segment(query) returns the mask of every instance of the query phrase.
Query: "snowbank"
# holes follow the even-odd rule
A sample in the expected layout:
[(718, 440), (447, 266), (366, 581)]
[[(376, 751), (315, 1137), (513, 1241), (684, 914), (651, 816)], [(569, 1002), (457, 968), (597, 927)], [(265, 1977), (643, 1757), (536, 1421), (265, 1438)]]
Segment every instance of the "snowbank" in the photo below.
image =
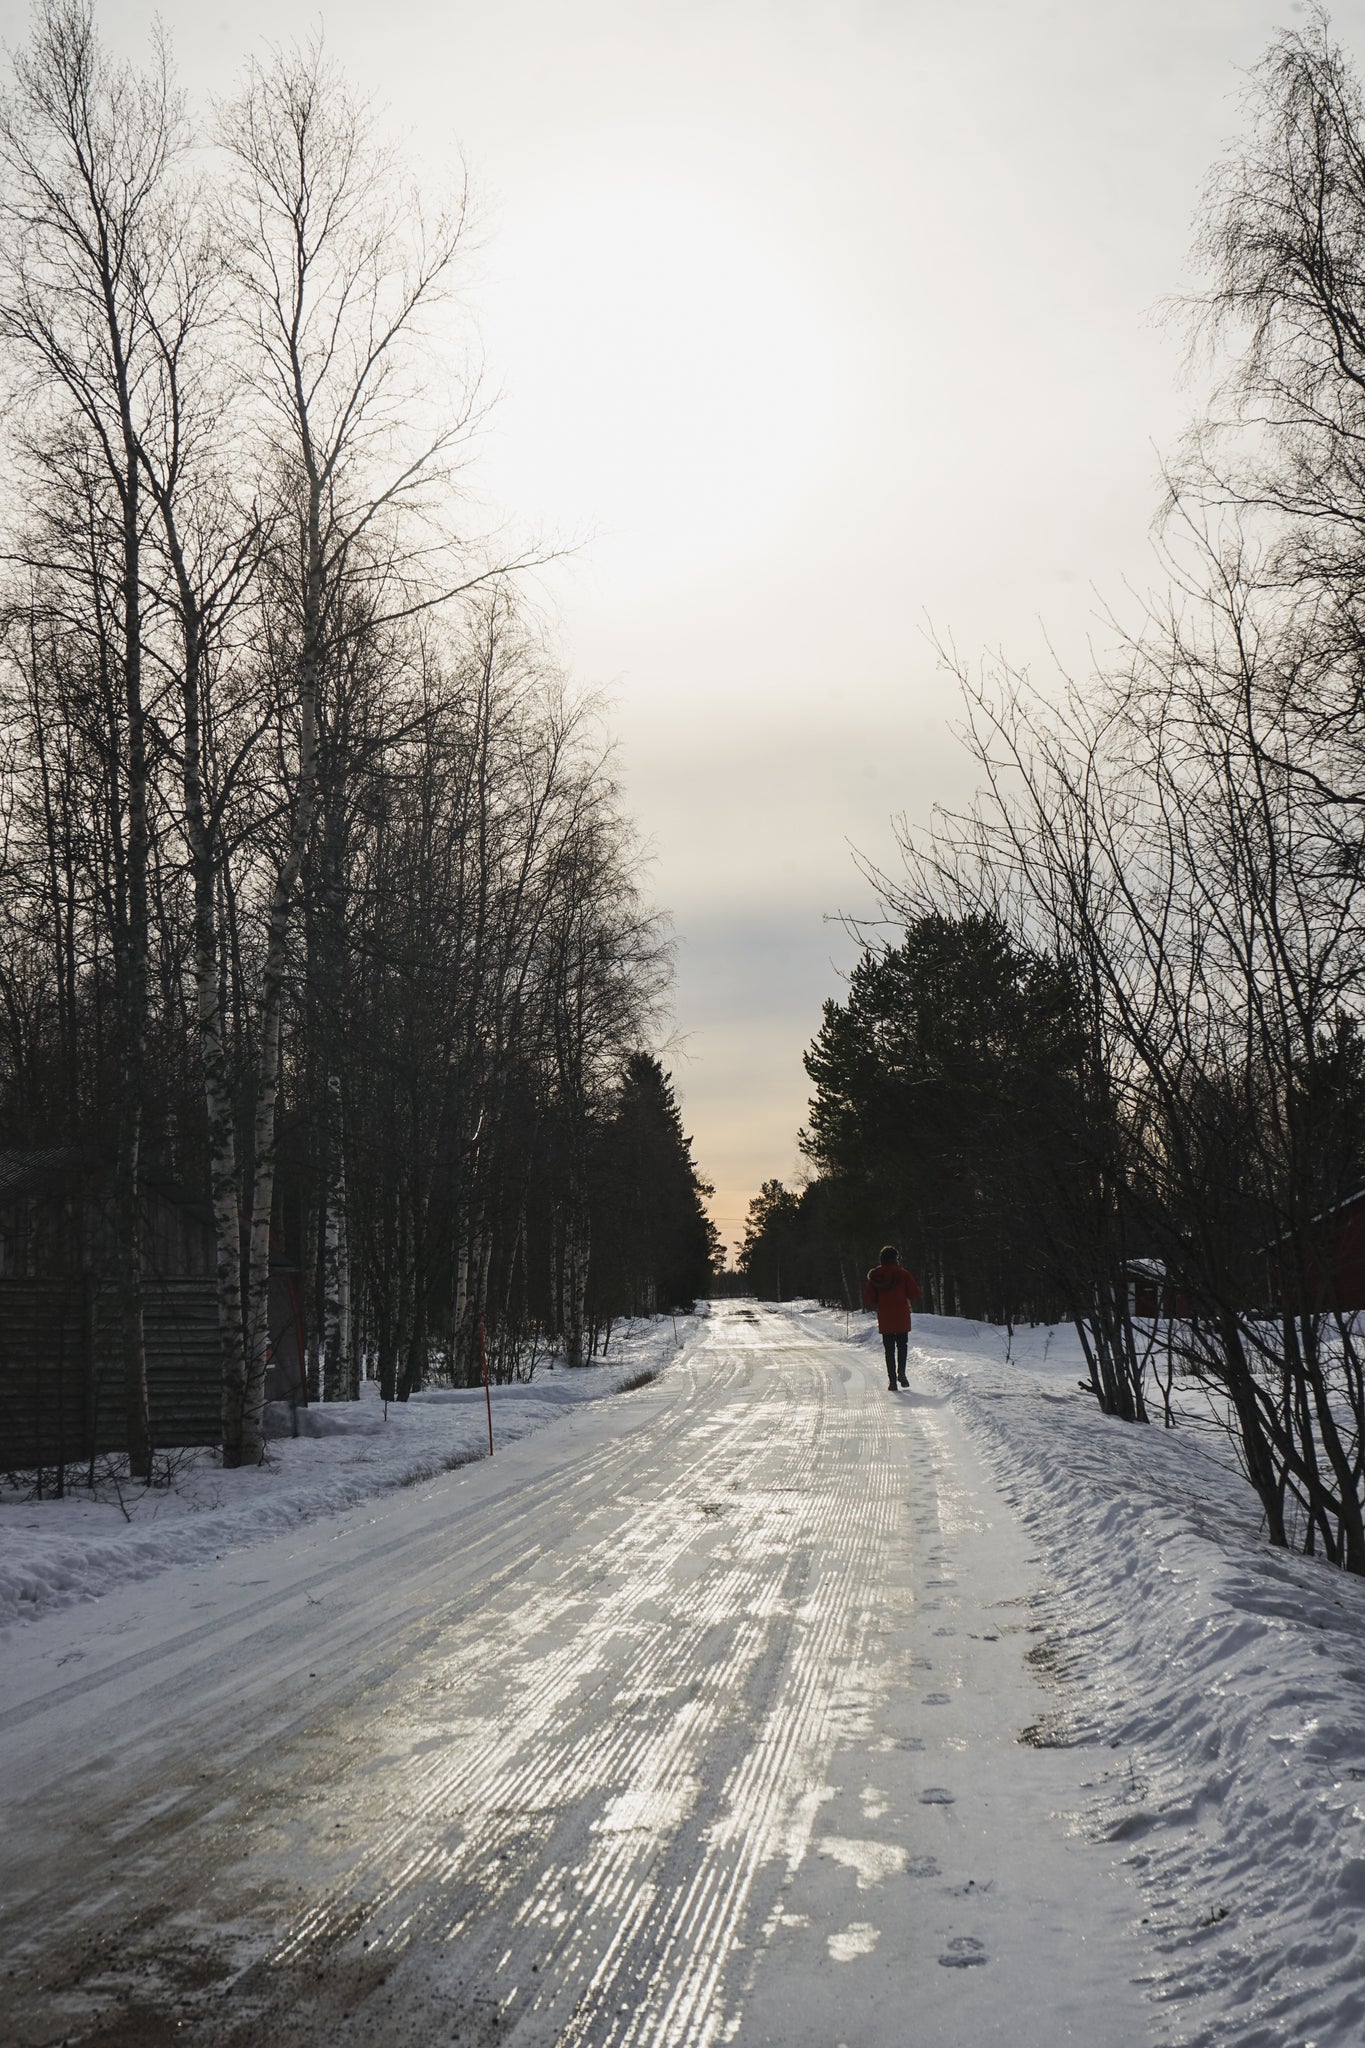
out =
[[(124, 1581), (148, 1577), (168, 1565), (219, 1556), (392, 1489), (419, 1483), (487, 1453), (487, 1416), (483, 1390), (435, 1390), (384, 1410), (375, 1382), (365, 1382), (360, 1402), (319, 1405), (299, 1412), (300, 1436), (274, 1435), (263, 1467), (225, 1471), (212, 1450), (180, 1453), (170, 1485), (143, 1489), (107, 1476), (94, 1496), (79, 1486), (61, 1500), (27, 1498), (26, 1491), (0, 1479), (0, 1628), (109, 1591)], [(639, 1375), (660, 1371), (679, 1353), (672, 1317), (618, 1323), (613, 1329), (609, 1359), (575, 1371), (540, 1369), (531, 1382), (492, 1388), (495, 1448), (535, 1432), (588, 1402), (616, 1394)], [(677, 1336), (686, 1343), (699, 1319), (678, 1317)], [(289, 1430), (287, 1410), (275, 1424)]]
[[(1365, 1584), (1324, 1564), (1267, 1547), (1256, 1501), (1219, 1437), (1187, 1428), (1135, 1427), (1106, 1419), (1077, 1383), (1085, 1368), (1074, 1332), (1001, 1328), (927, 1316), (915, 1318), (910, 1378), (948, 1395), (983, 1447), (1047, 1564), (1048, 1595), (1034, 1616), (1036, 1667), (1058, 1677), (1058, 1711), (1033, 1733), (1038, 1742), (1094, 1747), (1091, 1805), (1080, 1823), (1115, 1843), (1142, 1893), (1155, 1965), (1149, 1993), (1165, 2009), (1169, 2038), (1191, 2048), (1346, 2048), (1365, 2034)], [(853, 1341), (877, 1348), (870, 1318), (853, 1317)], [(830, 1334), (843, 1337), (843, 1315), (819, 1318)]]

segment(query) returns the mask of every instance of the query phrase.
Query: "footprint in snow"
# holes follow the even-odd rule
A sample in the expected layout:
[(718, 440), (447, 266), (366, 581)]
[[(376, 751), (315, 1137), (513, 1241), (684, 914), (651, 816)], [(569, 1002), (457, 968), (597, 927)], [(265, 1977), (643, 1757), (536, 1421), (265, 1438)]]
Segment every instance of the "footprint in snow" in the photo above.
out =
[(950, 1940), (945, 1951), (938, 1956), (940, 1966), (951, 1968), (965, 1968), (984, 1964), (989, 1960), (983, 1943), (974, 1938), (964, 1936)]
[(951, 1703), (951, 1695), (941, 1692), (933, 1692), (923, 1695), (922, 1704), (928, 1706), (943, 1706)]

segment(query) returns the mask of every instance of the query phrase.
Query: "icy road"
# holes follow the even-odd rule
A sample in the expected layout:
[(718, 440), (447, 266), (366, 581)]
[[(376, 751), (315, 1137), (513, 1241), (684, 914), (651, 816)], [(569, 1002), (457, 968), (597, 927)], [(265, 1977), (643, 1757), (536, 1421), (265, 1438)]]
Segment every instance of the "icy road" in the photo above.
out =
[(959, 1421), (921, 1388), (893, 1397), (878, 1364), (789, 1317), (731, 1303), (654, 1386), (604, 1402), (496, 1458), (209, 1564), (191, 1564), (39, 1623), (43, 1642), (0, 1682), (0, 1753), (7, 1780), (0, 1862), (0, 2035), (7, 2043), (232, 2044), (774, 2044), (903, 2048), (1138, 2048), (1153, 2038), (1130, 1890), (1065, 1817), (1080, 1803), (1084, 1752), (1019, 1740), (1052, 1706), (1032, 1615), (1040, 1565)]

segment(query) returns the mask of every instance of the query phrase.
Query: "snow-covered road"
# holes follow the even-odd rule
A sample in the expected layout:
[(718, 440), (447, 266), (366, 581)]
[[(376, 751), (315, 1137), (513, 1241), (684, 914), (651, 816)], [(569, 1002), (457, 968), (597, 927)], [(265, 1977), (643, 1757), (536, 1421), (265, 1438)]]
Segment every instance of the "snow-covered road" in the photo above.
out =
[(0, 1680), (0, 1752), (10, 1779), (0, 1863), (0, 2033), (16, 2043), (388, 2043), (781, 2044), (1138, 2048), (1153, 2038), (1131, 1892), (1106, 1849), (1066, 1826), (1082, 1803), (1086, 1752), (1017, 1739), (1049, 1715), (1049, 1639), (1037, 1620), (1041, 1565), (980, 1454), (942, 1395), (888, 1395), (879, 1363), (797, 1320), (738, 1303), (719, 1308), (677, 1364), (649, 1388), (593, 1406), (506, 1453), (213, 1562), (195, 1562), (34, 1624)]

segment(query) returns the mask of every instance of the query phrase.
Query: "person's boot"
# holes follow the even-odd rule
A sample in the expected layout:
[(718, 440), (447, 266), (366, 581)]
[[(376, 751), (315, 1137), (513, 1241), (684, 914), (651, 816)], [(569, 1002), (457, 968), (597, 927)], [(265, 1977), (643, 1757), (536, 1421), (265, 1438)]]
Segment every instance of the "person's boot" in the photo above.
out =
[(908, 1379), (903, 1372), (898, 1375), (897, 1383), (900, 1388), (904, 1388), (908, 1390)]

